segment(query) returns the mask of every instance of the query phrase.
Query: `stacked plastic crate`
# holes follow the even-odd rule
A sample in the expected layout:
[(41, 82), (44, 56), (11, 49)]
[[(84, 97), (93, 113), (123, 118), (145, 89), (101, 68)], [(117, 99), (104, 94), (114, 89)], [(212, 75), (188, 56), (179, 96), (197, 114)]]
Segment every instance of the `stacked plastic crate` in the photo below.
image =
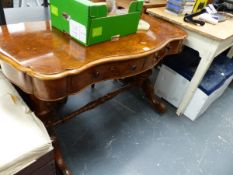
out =
[[(183, 98), (184, 93), (188, 87), (191, 80), (195, 72), (200, 59), (197, 52), (185, 49), (181, 54), (182, 55), (170, 56), (163, 60), (164, 61), (157, 77), (155, 85), (156, 89), (155, 91), (156, 95), (164, 99), (176, 107), (178, 107), (180, 103)], [(192, 99), (183, 114), (192, 120), (197, 119), (200, 115), (204, 113), (209, 106), (218, 98), (223, 94), (226, 89), (233, 79), (233, 60), (228, 58), (223, 54), (215, 58), (213, 62), (204, 77), (197, 90), (196, 90)]]
[(174, 14), (179, 15), (191, 14), (195, 3), (195, 0), (168, 0), (167, 3), (166, 7), (166, 11)]

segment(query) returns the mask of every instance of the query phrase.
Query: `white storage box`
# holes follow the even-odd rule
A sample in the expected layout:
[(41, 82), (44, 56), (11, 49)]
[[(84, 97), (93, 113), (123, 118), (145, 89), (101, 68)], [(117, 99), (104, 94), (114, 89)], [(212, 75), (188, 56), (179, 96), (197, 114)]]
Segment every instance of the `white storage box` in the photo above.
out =
[[(194, 120), (200, 116), (219, 96), (221, 96), (232, 80), (233, 78), (233, 61), (229, 62), (228, 58), (224, 58), (224, 60), (219, 59), (211, 65), (210, 70), (204, 78), (202, 83), (196, 91), (192, 99), (186, 109), (184, 113), (189, 119)], [(180, 75), (184, 73), (178, 73), (173, 69), (163, 64), (157, 77), (155, 85), (155, 91), (156, 95), (164, 99), (176, 107), (178, 107), (189, 84), (191, 77), (188, 79), (186, 75)], [(225, 66), (223, 65), (227, 62)], [(179, 70), (178, 72), (183, 72)], [(210, 82), (213, 81), (213, 83)]]

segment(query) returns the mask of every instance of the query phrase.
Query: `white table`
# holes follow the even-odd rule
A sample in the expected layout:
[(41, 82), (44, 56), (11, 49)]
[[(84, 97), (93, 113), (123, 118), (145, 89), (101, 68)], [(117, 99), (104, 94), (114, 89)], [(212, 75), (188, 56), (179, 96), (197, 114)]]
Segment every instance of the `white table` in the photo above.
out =
[(185, 110), (193, 96), (195, 92), (212, 62), (215, 57), (227, 49), (231, 47), (231, 48), (228, 54), (229, 58), (233, 56), (233, 19), (220, 23), (216, 25), (206, 24), (203, 26), (198, 26), (184, 22), (183, 17), (174, 15), (166, 12), (164, 7), (158, 8), (148, 9), (147, 12), (152, 15), (156, 17), (161, 18), (165, 20), (180, 26), (182, 28), (188, 33), (188, 37), (184, 42), (185, 45), (199, 52), (201, 58), (200, 62), (192, 79), (189, 86), (184, 94), (183, 98), (177, 110), (177, 115), (182, 115)]

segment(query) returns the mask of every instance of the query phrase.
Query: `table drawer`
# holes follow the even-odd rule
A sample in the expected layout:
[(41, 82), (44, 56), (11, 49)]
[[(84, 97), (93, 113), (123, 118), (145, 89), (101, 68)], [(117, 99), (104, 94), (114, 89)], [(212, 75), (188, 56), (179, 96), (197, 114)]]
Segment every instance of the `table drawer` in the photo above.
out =
[(145, 70), (150, 69), (152, 68), (160, 62), (165, 56), (169, 54), (169, 48), (170, 48), (168, 44), (167, 46), (158, 51), (154, 54), (150, 56), (146, 59), (145, 60), (144, 66), (143, 69)]
[(92, 67), (77, 75), (72, 76), (71, 79), (71, 83), (69, 87), (69, 92), (72, 93), (76, 92), (81, 89), (89, 85), (100, 81), (112, 79), (120, 79), (132, 76), (140, 73), (144, 71), (143, 66), (145, 61), (145, 57), (140, 59), (135, 59), (123, 61), (115, 61), (106, 63)]

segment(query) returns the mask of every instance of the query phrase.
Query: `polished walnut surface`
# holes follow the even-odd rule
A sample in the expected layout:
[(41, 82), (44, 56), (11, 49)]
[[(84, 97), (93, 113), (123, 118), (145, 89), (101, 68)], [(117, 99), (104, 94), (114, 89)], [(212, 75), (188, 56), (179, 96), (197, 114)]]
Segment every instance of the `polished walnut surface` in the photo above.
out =
[(49, 22), (40, 22), (22, 23), (5, 26), (0, 27), (0, 58), (7, 62), (8, 62), (19, 70), (25, 72), (29, 75), (41, 79), (54, 79), (78, 73), (93, 66), (106, 62), (120, 60), (127, 60), (149, 55), (160, 49), (173, 40), (178, 40), (183, 39), (186, 35), (183, 31), (178, 28), (173, 26), (170, 24), (160, 20), (155, 20), (151, 17), (145, 16), (142, 18), (150, 23), (151, 27), (149, 31), (139, 31), (135, 34), (130, 35), (125, 37), (121, 37), (118, 41), (111, 41), (102, 43), (87, 47), (80, 45), (68, 36), (64, 37), (64, 34), (56, 30), (51, 28)]
[(184, 38), (186, 37), (186, 33), (182, 30), (168, 23), (146, 15), (142, 18), (151, 24), (150, 30), (146, 31), (142, 31), (120, 38), (116, 41), (110, 41), (86, 47), (79, 44), (67, 35), (57, 30), (52, 28), (49, 21), (22, 23), (5, 26), (0, 27), (0, 55), (2, 71), (7, 78), (25, 92), (32, 95), (41, 100), (46, 101), (56, 101), (78, 92), (88, 86), (95, 83), (106, 80), (118, 79), (122, 79), (140, 74), (153, 68), (164, 56), (180, 52)]

